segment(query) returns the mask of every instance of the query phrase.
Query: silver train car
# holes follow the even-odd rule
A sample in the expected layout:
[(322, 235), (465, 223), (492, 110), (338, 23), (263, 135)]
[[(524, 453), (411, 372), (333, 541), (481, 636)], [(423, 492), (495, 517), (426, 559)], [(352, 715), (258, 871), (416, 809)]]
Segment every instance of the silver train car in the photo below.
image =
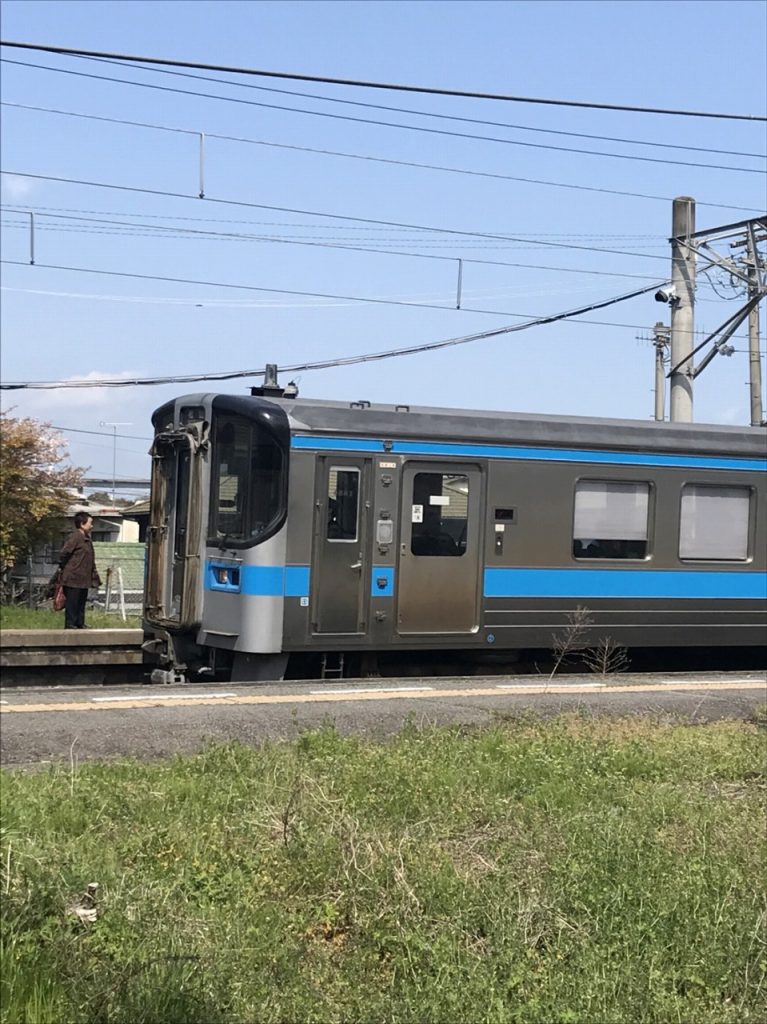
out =
[(767, 436), (764, 429), (547, 416), (307, 400), (291, 397), (275, 386), (255, 389), (250, 396), (197, 394), (180, 397), (156, 410), (144, 617), (146, 658), (156, 664), (153, 681), (178, 681), (211, 675), (232, 680), (277, 680), (303, 662), (311, 675), (342, 676), (364, 656), (385, 652), (488, 652), (547, 648), (577, 607), (588, 608), (593, 640), (605, 637), (626, 648), (765, 645), (767, 638)]

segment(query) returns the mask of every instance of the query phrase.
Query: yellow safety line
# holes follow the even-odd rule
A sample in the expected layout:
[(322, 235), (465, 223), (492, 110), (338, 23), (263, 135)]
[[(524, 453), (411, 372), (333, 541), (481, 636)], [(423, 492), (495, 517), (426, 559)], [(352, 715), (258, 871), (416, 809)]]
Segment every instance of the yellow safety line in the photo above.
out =
[(188, 707), (212, 705), (223, 706), (296, 704), (393, 700), (410, 700), (464, 697), (482, 697), (526, 694), (532, 696), (578, 694), (594, 696), (617, 694), (688, 691), (717, 691), (762, 689), (767, 691), (767, 684), (755, 681), (734, 683), (722, 682), (681, 682), (677, 684), (639, 684), (623, 686), (609, 686), (597, 689), (593, 686), (553, 685), (479, 688), (471, 689), (436, 689), (425, 691), (386, 690), (353, 694), (329, 693), (317, 694), (254, 694), (222, 698), (196, 697), (191, 695), (186, 699), (169, 699), (160, 697), (115, 703), (68, 702), (8, 705), (0, 707), (0, 714), (96, 711), (100, 712), (159, 707)]

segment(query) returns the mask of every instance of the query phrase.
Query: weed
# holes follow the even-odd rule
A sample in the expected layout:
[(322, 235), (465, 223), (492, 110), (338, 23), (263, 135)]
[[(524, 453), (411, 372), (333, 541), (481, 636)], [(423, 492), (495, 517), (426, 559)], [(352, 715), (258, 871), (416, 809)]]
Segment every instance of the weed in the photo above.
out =
[[(385, 745), (341, 736), (329, 725), (290, 742), (249, 749), (233, 743), (162, 763), (87, 763), (3, 776), (4, 831), (0, 836), (1, 939), (0, 988), (2, 1022), (210, 1022), (496, 1021), (508, 1024), (615, 1022), (619, 1024), (761, 1024), (767, 1017), (767, 904), (759, 881), (765, 875), (765, 733), (755, 725), (727, 721), (698, 726), (637, 720), (609, 721), (568, 716), (546, 721), (529, 718), (480, 730), (417, 728), (415, 724)], [(67, 910), (98, 879), (97, 916), (86, 924)]]
[(558, 670), (571, 659), (583, 652), (588, 631), (594, 622), (588, 608), (578, 605), (575, 610), (568, 613), (566, 624), (563, 629), (552, 637), (552, 652), (554, 656), (554, 662), (549, 677), (549, 682), (553, 679)]
[(583, 661), (591, 671), (603, 677), (613, 674), (625, 672), (630, 664), (627, 649), (618, 645), (611, 637), (607, 636), (601, 638), (597, 646), (585, 649), (582, 654)]
[[(0, 629), (64, 629), (64, 613), (46, 609), (30, 609), (25, 607), (4, 605), (0, 607)], [(125, 622), (117, 615), (107, 614), (102, 611), (88, 610), (86, 614), (87, 623), (93, 628), (106, 628), (115, 629), (128, 628), (132, 629), (141, 627), (141, 618), (137, 615), (128, 615)]]

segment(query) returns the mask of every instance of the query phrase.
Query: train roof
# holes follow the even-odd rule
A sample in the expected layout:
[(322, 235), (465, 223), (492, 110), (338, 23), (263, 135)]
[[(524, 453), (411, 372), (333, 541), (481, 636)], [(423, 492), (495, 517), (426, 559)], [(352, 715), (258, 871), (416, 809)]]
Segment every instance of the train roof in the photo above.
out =
[(725, 454), (763, 459), (767, 453), (767, 430), (761, 427), (598, 418), (420, 406), (401, 404), (394, 405), (312, 399), (222, 394), (197, 394), (180, 397), (157, 410), (153, 418), (156, 425), (164, 409), (214, 399), (217, 407), (248, 414), (271, 403), (285, 410), (291, 432), (387, 439), (433, 439), (446, 442), (474, 441), (489, 444), (521, 444), (620, 450)]
[(730, 453), (763, 458), (767, 453), (767, 430), (759, 427), (680, 423), (550, 415), (419, 406), (346, 403), (299, 399), (270, 399), (287, 411), (292, 431), (387, 438), (428, 438), (457, 442), (468, 440), (492, 443), (538, 444), (636, 450)]

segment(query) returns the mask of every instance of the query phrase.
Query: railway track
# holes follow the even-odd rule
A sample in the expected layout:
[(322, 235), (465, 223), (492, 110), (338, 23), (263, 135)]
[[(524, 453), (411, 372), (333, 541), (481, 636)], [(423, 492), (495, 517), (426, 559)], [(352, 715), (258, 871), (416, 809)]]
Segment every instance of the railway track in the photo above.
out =
[[(145, 664), (141, 647), (144, 635), (140, 629), (90, 629), (86, 630), (3, 630), (0, 634), (0, 665), (3, 687), (134, 685), (149, 683), (150, 666)], [(517, 678), (525, 675), (544, 680), (551, 670), (549, 651), (530, 652), (521, 660), (467, 660), (408, 656), (380, 658), (380, 675), (365, 677), (374, 682), (415, 679), (478, 678)], [(696, 649), (648, 649), (631, 651), (630, 672), (614, 676), (615, 681), (635, 674), (701, 672), (763, 672), (767, 666), (767, 650), (751, 648), (734, 651), (720, 648)], [(223, 684), (201, 676), (186, 685), (216, 687)], [(567, 669), (587, 682), (598, 677), (584, 667), (582, 673), (571, 665)], [(344, 685), (350, 682), (348, 678), (316, 681)], [(296, 684), (311, 683), (313, 677), (307, 676)]]
[(9, 768), (61, 763), (71, 769), (75, 762), (121, 758), (152, 759), (207, 749), (211, 744), (237, 742), (250, 745), (297, 738), (304, 731), (332, 726), (343, 734), (396, 735), (408, 721), (420, 727), (447, 726), (483, 727), (529, 715), (544, 719), (572, 712), (590, 718), (667, 718), (697, 724), (724, 720), (766, 725), (767, 684), (765, 671), (728, 673), (707, 672), (639, 674), (606, 677), (562, 675), (549, 682), (545, 676), (408, 678), (213, 685), (206, 683), (181, 686), (51, 686), (4, 688), (0, 693), (0, 763)]

